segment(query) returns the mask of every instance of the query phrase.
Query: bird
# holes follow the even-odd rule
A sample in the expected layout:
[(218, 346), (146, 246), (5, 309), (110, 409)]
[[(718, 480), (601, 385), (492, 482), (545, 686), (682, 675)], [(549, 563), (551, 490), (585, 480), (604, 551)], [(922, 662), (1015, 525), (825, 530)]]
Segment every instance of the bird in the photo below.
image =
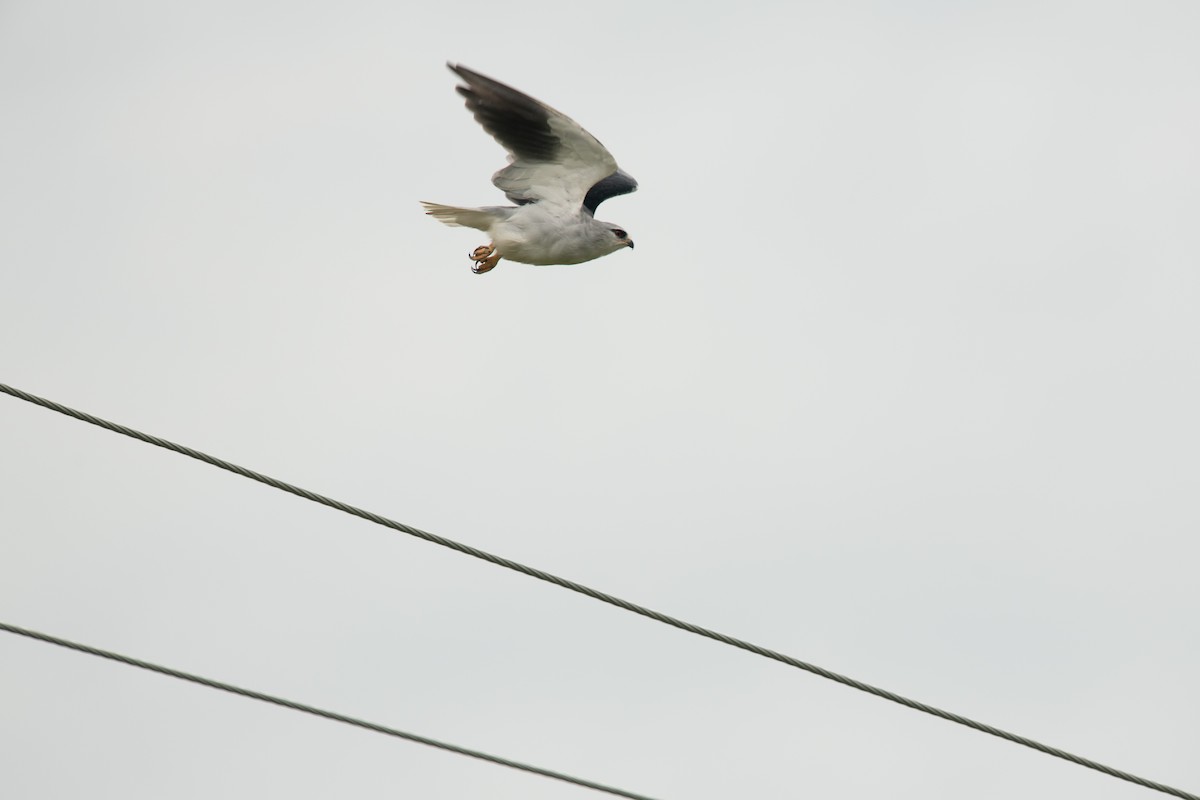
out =
[(633, 249), (635, 245), (625, 228), (595, 219), (596, 209), (604, 200), (636, 191), (638, 181), (620, 169), (610, 152), (593, 136), (572, 119), (524, 93), (463, 66), (448, 62), (446, 66), (462, 80), (456, 89), (479, 124), (508, 152), (508, 165), (493, 174), (492, 181), (514, 205), (467, 208), (420, 201), (429, 216), (449, 226), (465, 226), (486, 232), (492, 240), (469, 253), (474, 274), (490, 272), (502, 258), (529, 265), (571, 265), (586, 262), (626, 248)]

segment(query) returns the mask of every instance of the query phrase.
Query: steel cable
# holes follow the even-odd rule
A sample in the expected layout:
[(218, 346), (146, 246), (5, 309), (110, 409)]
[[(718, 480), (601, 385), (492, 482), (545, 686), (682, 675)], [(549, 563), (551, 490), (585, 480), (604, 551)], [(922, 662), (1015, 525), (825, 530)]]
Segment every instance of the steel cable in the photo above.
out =
[(459, 746), (278, 697), (228, 684), (159, 665), (5, 623), (0, 620), (0, 630), (59, 646), (171, 677), (365, 729), (493, 763), (633, 800), (654, 800), (649, 797), (572, 776)]
[(679, 619), (552, 574), (429, 532), (424, 531), (268, 476), (201, 452), (71, 408), (0, 383), (0, 391), (12, 396), (105, 429), (182, 454), (220, 468), (369, 521), (507, 568), (691, 633), (768, 658), (893, 702), (1153, 790), (1188, 800), (1200, 800), (1200, 796), (1167, 786), (966, 717), (917, 701), (740, 639)]

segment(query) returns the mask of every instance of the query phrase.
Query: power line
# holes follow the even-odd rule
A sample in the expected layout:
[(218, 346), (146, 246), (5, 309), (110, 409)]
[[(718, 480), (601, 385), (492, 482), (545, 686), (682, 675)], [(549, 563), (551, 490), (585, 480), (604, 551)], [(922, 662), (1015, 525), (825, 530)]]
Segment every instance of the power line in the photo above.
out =
[(5, 623), (0, 620), (0, 630), (59, 646), (234, 694), (340, 722), (375, 732), (411, 741), (463, 755), (633, 800), (654, 800), (646, 796), (626, 791), (562, 773), (447, 743), (263, 693), (239, 687), (71, 641)]
[(0, 383), (0, 391), (34, 404), (117, 433), (185, 455), (242, 476), (400, 532), (405, 533), (570, 590), (685, 631), (753, 653), (911, 708), (1162, 793), (1190, 800), (1200, 800), (1200, 796), (1143, 778), (1039, 742), (897, 694), (740, 639), (684, 621), (543, 571), (413, 527), (245, 468), (204, 453), (68, 407)]

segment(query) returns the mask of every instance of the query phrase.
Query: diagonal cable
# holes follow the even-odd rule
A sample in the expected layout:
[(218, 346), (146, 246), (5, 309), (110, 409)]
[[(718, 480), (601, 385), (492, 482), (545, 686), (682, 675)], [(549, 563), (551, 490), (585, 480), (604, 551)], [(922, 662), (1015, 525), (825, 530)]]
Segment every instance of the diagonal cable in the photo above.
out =
[(1143, 778), (1039, 742), (894, 693), (746, 641), (693, 624), (552, 574), (404, 524), (231, 463), (201, 452), (71, 408), (0, 383), (0, 392), (126, 436), (176, 452), (312, 501), (509, 569), (513, 570), (688, 632), (771, 659), (896, 703), (997, 737), (1150, 789), (1187, 800), (1200, 800), (1200, 796)]
[(70, 649), (223, 691), (399, 738), (519, 770), (547, 777), (632, 800), (653, 800), (647, 796), (626, 791), (555, 771), (519, 762), (444, 742), (259, 692), (239, 687), (64, 639), (12, 625), (0, 621), (0, 630)]

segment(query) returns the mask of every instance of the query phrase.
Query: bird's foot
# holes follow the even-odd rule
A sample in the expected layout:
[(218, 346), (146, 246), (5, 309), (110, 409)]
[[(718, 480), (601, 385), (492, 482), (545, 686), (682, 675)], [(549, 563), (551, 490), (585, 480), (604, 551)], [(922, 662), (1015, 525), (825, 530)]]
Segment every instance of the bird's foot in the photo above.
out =
[(497, 264), (501, 257), (495, 250), (495, 246), (490, 244), (476, 248), (469, 256), (471, 260), (475, 262), (471, 270), (476, 274), (483, 274), (493, 269)]
[(499, 254), (494, 254), (479, 261), (472, 267), (472, 271), (476, 274), (482, 274), (491, 271), (497, 264), (501, 257)]

